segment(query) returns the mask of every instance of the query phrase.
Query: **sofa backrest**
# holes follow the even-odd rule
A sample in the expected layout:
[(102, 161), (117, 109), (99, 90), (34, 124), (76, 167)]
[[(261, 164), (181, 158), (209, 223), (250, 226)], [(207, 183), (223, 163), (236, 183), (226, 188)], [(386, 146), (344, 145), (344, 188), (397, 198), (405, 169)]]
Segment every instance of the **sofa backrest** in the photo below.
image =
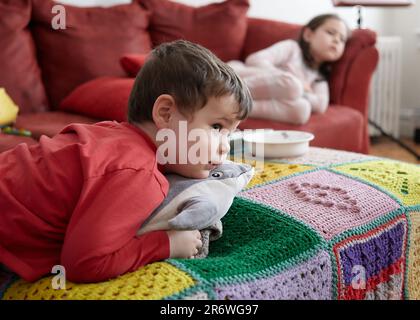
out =
[(185, 39), (199, 44), (209, 49), (223, 61), (236, 60), (240, 58), (241, 51), (247, 31), (247, 14), (249, 7), (249, 0), (229, 0), (221, 2), (214, 2), (209, 4), (196, 7), (172, 1), (162, 0), (139, 0), (139, 4), (151, 12), (150, 34), (154, 46), (179, 39)]
[(101, 76), (126, 76), (119, 62), (120, 57), (128, 52), (145, 53), (151, 51), (152, 45), (148, 30), (150, 13), (136, 3), (106, 7), (83, 8), (65, 5), (65, 29), (54, 29), (52, 23), (61, 11), (51, 10), (57, 3), (50, 0), (0, 0), (0, 87), (4, 87), (20, 109), (20, 114), (44, 111), (57, 108), (61, 100), (80, 84)]
[(287, 23), (279, 21), (257, 18), (248, 17), (248, 25), (247, 32), (241, 54), (241, 59), (244, 60), (250, 54), (260, 50), (266, 48), (275, 43), (287, 39), (297, 39), (299, 35), (302, 25)]
[(20, 108), (21, 113), (35, 112), (47, 110), (48, 103), (44, 86), (41, 79), (41, 72), (37, 62), (35, 46), (28, 25), (31, 19), (31, 4), (30, 0), (0, 0), (0, 87), (3, 87), (13, 100)]
[(3, 86), (20, 108), (20, 113), (39, 112), (58, 108), (61, 101), (73, 90), (87, 81), (103, 76), (122, 77), (126, 75), (120, 64), (120, 58), (125, 54), (134, 53), (138, 54), (150, 52), (153, 45), (181, 38), (200, 43), (210, 49), (223, 60), (239, 59), (247, 28), (247, 11), (249, 7), (249, 0), (232, 0), (196, 7), (164, 0), (136, 0), (129, 4), (106, 7), (92, 7), (84, 8), (65, 4), (66, 29), (53, 29), (52, 24), (53, 18), (60, 13), (51, 9), (59, 3), (49, 0), (1, 0), (0, 39), (0, 87)]
[[(67, 22), (68, 26), (67, 30), (52, 30), (50, 22), (52, 0), (1, 0), (0, 5), (1, 12), (6, 14), (0, 21), (0, 42), (2, 49), (0, 53), (0, 87), (3, 86), (20, 108), (20, 113), (37, 112), (58, 107), (61, 100), (74, 89), (85, 82), (101, 76), (125, 76), (123, 70), (119, 65), (119, 58), (128, 53), (141, 53), (150, 51), (153, 42), (168, 36), (170, 41), (180, 31), (176, 27), (176, 23), (184, 23), (186, 29), (178, 36), (197, 42), (201, 42), (224, 59), (245, 59), (249, 54), (286, 39), (297, 39), (302, 26), (273, 20), (246, 17), (248, 0), (229, 0), (221, 4), (214, 4), (195, 8), (164, 0), (140, 0), (148, 5), (145, 11), (136, 3), (105, 8), (79, 8), (66, 5)], [(349, 42), (342, 59), (334, 64), (330, 83), (332, 103), (340, 103), (346, 83), (346, 78), (352, 64), (359, 52), (364, 48), (375, 44), (376, 34), (369, 30), (356, 30)], [(209, 29), (216, 24), (220, 9), (227, 9), (220, 19), (225, 20), (234, 17), (239, 24), (231, 30), (235, 33), (228, 37), (226, 27)], [(157, 8), (165, 3), (171, 8), (170, 29), (167, 25), (168, 21)], [(148, 18), (153, 22), (149, 27)], [(177, 29), (174, 34), (168, 31)], [(242, 35), (237, 35), (240, 28)], [(224, 31), (225, 37), (219, 35)], [(206, 28), (203, 21), (207, 21)]]
[(78, 86), (85, 82), (101, 76), (126, 76), (119, 63), (120, 56), (128, 52), (146, 53), (150, 51), (152, 46), (148, 30), (149, 22), (149, 12), (140, 7), (137, 3), (118, 5), (106, 8), (98, 7), (83, 8), (65, 5), (66, 25), (64, 29), (55, 30), (51, 24), (52, 8), (57, 4), (50, 0), (32, 0), (33, 5), (32, 12), (31, 29), (37, 50), (38, 62), (42, 71), (42, 75), (51, 108), (56, 109), (65, 97)]

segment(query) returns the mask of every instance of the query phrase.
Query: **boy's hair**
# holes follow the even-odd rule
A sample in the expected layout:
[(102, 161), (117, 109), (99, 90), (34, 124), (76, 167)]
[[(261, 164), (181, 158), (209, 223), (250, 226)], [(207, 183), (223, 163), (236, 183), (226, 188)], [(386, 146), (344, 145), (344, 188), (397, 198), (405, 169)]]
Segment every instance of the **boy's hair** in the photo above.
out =
[(232, 68), (223, 62), (207, 49), (199, 45), (183, 40), (179, 40), (162, 44), (153, 50), (137, 76), (131, 92), (128, 104), (128, 122), (152, 121), (152, 109), (157, 98), (163, 94), (168, 94), (173, 97), (180, 112), (185, 116), (190, 115), (204, 107), (209, 98), (233, 94), (239, 106), (238, 120), (246, 119), (252, 107), (252, 98), (248, 89)]
[[(298, 40), (299, 45), (302, 51), (305, 64), (311, 68), (313, 67), (314, 60), (310, 52), (310, 48), (308, 43), (304, 39), (303, 34), (305, 29), (308, 28), (313, 31), (314, 31), (324, 24), (327, 20), (331, 19), (335, 19), (341, 21), (346, 25), (348, 36), (346, 41), (350, 38), (351, 32), (344, 20), (340, 18), (337, 14), (328, 13), (326, 14), (322, 14), (315, 17), (310, 20), (306, 25), (302, 27)], [(319, 71), (324, 77), (328, 81), (331, 71), (332, 62), (326, 62), (320, 65)]]

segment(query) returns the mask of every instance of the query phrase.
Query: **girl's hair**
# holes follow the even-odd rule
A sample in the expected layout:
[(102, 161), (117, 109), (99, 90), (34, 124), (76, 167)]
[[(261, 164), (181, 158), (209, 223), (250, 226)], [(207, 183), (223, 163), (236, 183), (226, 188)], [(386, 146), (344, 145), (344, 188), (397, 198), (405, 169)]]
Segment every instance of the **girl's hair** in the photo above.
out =
[[(338, 15), (334, 14), (323, 14), (317, 16), (312, 19), (304, 26), (302, 28), (299, 35), (298, 42), (303, 54), (303, 58), (305, 63), (308, 67), (313, 68), (314, 60), (310, 52), (310, 47), (309, 43), (304, 40), (304, 29), (308, 28), (313, 31), (314, 31), (324, 24), (327, 20), (331, 19), (335, 19), (343, 22), (346, 26), (348, 35), (347, 40), (350, 35), (350, 31), (347, 25)], [(331, 68), (332, 64), (331, 62), (324, 62), (319, 66), (319, 71), (324, 78), (328, 80), (331, 72)]]

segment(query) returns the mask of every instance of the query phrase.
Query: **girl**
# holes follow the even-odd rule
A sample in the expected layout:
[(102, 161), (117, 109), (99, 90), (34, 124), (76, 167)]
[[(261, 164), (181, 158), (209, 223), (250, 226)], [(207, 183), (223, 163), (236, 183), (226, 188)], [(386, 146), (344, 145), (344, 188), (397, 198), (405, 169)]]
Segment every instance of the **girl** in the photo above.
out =
[(343, 20), (334, 14), (326, 14), (315, 17), (303, 27), (298, 40), (283, 40), (267, 48), (249, 55), (244, 63), (237, 61), (232, 61), (228, 63), (241, 76), (248, 86), (254, 100), (254, 105), (250, 117), (268, 119), (296, 124), (303, 124), (307, 122), (312, 112), (319, 113), (326, 112), (329, 102), (328, 75), (331, 63), (338, 60), (342, 55), (350, 32)]

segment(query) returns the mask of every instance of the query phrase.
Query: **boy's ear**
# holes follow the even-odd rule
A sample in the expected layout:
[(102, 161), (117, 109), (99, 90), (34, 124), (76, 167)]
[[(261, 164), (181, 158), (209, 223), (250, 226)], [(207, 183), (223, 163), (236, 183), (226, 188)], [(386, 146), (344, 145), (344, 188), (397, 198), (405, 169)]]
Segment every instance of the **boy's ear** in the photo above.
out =
[(163, 94), (158, 97), (155, 102), (153, 107), (152, 114), (153, 123), (154, 122), (158, 129), (168, 128), (170, 125), (173, 116), (177, 110), (175, 101), (172, 96), (167, 94)]

